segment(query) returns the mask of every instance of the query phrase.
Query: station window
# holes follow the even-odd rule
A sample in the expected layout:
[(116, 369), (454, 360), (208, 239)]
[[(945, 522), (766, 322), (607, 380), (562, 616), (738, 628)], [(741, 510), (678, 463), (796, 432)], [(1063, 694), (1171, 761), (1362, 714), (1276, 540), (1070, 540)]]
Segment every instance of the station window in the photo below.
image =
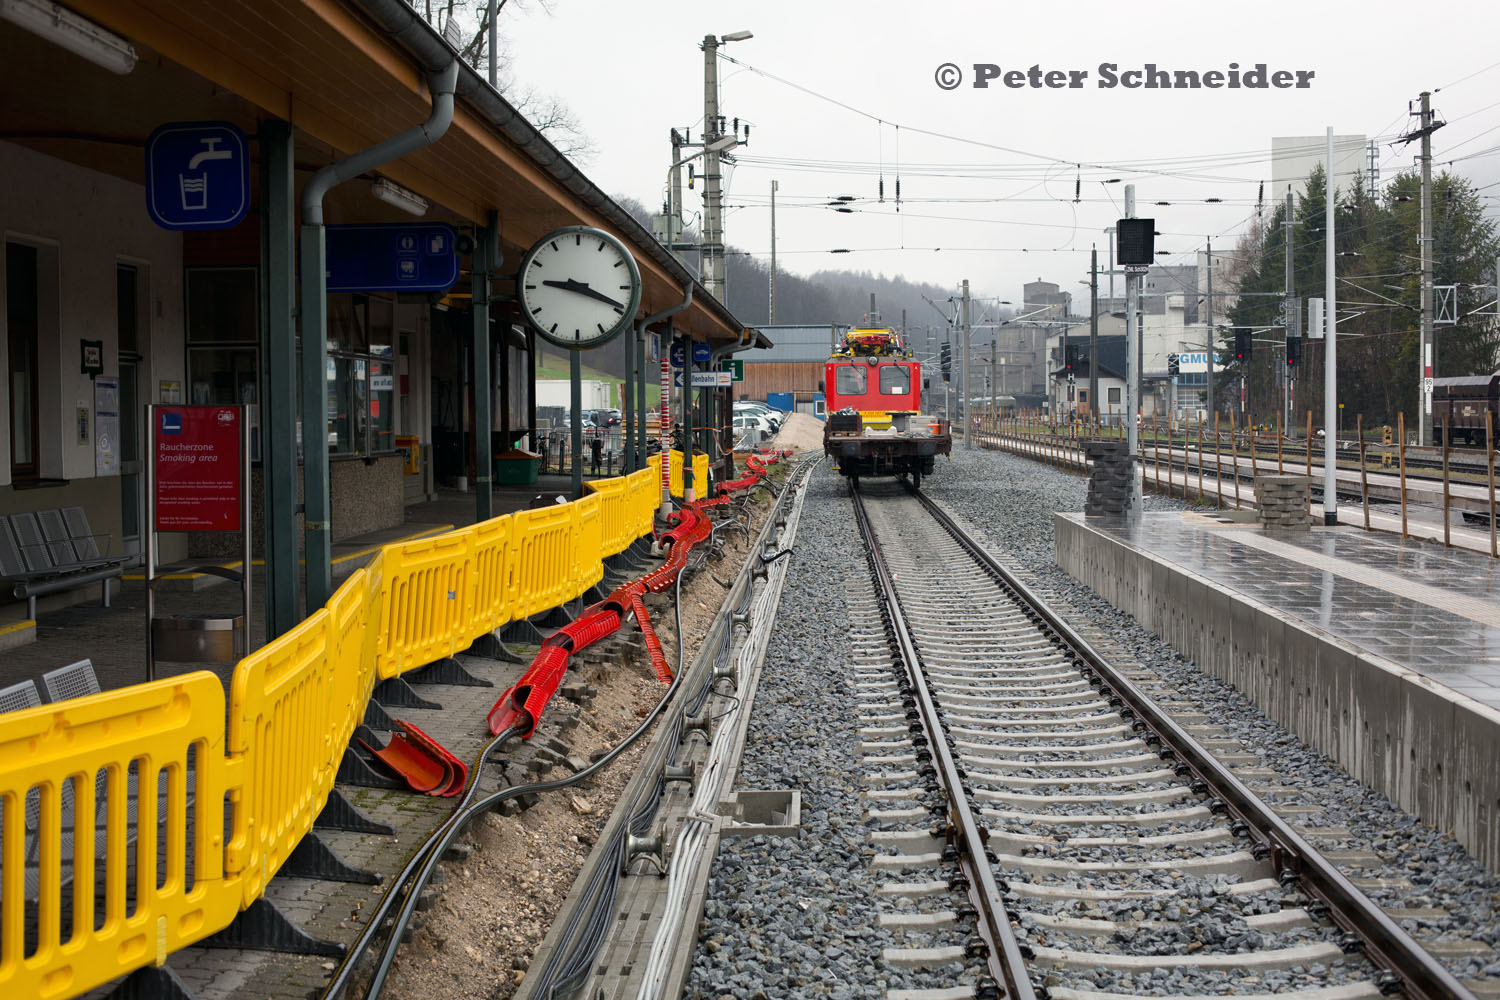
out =
[(836, 366), (835, 390), (838, 395), (863, 395), (867, 390), (867, 376), (866, 369), (860, 365), (845, 364)]
[(881, 394), (890, 395), (908, 395), (911, 390), (911, 379), (909, 370), (899, 365), (884, 365), (879, 368), (879, 389)]
[(331, 454), (368, 455), (394, 451), (395, 404), (394, 347), (394, 300), (360, 294), (330, 295), (328, 302), (328, 355), (326, 362), (328, 385), (327, 433)]
[(1108, 404), (1119, 405), (1121, 402), (1121, 389), (1118, 387), (1112, 387), (1108, 389)]

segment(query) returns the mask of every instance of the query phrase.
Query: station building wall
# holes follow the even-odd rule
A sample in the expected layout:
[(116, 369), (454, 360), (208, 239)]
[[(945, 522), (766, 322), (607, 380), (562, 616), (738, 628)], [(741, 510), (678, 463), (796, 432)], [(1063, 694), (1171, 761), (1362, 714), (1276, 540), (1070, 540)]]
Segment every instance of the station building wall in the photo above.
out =
[[(0, 273), (0, 367), (5, 405), (0, 408), (0, 514), (74, 505), (84, 506), (94, 532), (111, 534), (117, 552), (122, 542), (122, 482), (118, 467), (102, 476), (96, 466), (97, 419), (94, 381), (81, 371), (81, 340), (102, 341), (103, 376), (121, 375), (119, 333), (121, 264), (133, 269), (139, 359), (135, 367), (137, 400), (155, 399), (161, 381), (184, 383), (182, 259), (182, 235), (156, 227), (146, 215), (144, 187), (8, 142), (0, 142), (0, 231), (6, 245), (33, 249), (36, 261), (36, 469), (18, 469), (12, 439), (28, 431), (25, 415), (17, 422), (18, 389), (11, 363), (13, 352), (11, 316), (30, 311), (13, 298), (4, 273)], [(165, 537), (161, 555), (168, 560), (186, 555), (185, 538)], [(80, 434), (80, 412), (86, 416), (86, 438)]]

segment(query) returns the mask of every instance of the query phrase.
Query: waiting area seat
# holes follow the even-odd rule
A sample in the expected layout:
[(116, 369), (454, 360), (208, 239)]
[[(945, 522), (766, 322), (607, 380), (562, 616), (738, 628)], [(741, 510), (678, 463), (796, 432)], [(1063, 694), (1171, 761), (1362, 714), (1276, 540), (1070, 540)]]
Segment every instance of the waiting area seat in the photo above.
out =
[(94, 582), (102, 582), (102, 607), (110, 606), (110, 579), (120, 578), (131, 557), (124, 555), (108, 555), (109, 536), (92, 534), (86, 514), (80, 506), (0, 516), (0, 580), (11, 586), (13, 597), (27, 599), (27, 616), (35, 620), (37, 596), (69, 590)]

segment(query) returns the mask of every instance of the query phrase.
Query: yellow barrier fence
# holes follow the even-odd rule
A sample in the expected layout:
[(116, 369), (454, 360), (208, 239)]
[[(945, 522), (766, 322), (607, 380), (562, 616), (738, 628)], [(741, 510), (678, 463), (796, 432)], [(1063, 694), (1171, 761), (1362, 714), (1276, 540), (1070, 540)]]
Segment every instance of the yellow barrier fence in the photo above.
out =
[[(693, 464), (693, 479), (695, 494), (699, 500), (707, 496), (709, 461), (707, 454), (695, 454)], [(681, 452), (675, 450), (671, 452), (670, 489), (673, 496), (683, 497), (683, 461)], [(658, 482), (660, 473), (658, 468)]]
[(231, 758), (243, 762), (243, 791), (232, 803), (233, 836), (226, 855), (226, 872), (242, 876), (244, 906), (254, 901), (311, 826), (332, 785), (334, 773), (325, 741), (334, 724), (330, 703), (329, 611), (325, 606), (277, 640), (240, 661), (232, 678), (227, 750)]
[(586, 488), (600, 497), (601, 543), (600, 551), (603, 556), (608, 557), (623, 551), (634, 539), (634, 512), (631, 506), (630, 482), (629, 477), (617, 477), (610, 479), (591, 481), (585, 484)]
[[(594, 482), (591, 495), (569, 504), (519, 512), (432, 538), (386, 546), (366, 568), (351, 575), (321, 610), (237, 664), (229, 686), (228, 713), (223, 682), (203, 671), (0, 717), (0, 989), (48, 1000), (78, 995), (221, 930), (260, 895), (324, 806), (352, 732), (362, 718), (375, 682), (448, 656), (499, 625), (561, 605), (603, 578), (602, 560), (650, 532), (659, 495), (660, 458), (627, 477)], [(231, 807), (229, 840), (225, 842), (225, 802)], [(28, 912), (34, 913), (35, 940), (27, 935)], [(706, 456), (694, 463), (706, 483)]]
[[(242, 905), (238, 885), (223, 880), (223, 796), (239, 789), (222, 754), (225, 699), (221, 679), (204, 671), (5, 715), (0, 730), (0, 798), (3, 802), (3, 841), (0, 858), (0, 979), (8, 996), (51, 999), (74, 996), (142, 966), (164, 961), (167, 954), (227, 926)], [(38, 797), (35, 941), (27, 941), (26, 801), (33, 788)], [(133, 784), (141, 791), (134, 818), (127, 810)], [(70, 903), (71, 921), (63, 925), (65, 892)], [(126, 885), (133, 873), (133, 894)]]
[(576, 569), (573, 556), (573, 546), (576, 533), (575, 516), (571, 504), (560, 504), (535, 510), (520, 511), (513, 514), (515, 545), (517, 553), (516, 591), (512, 603), (515, 618), (525, 618), (562, 604), (578, 592), (572, 587)]
[(476, 534), (473, 526), (429, 538), (389, 545), (384, 550), (385, 585), (380, 606), (378, 669), (380, 678), (389, 678), (452, 654), (468, 645), (461, 637), (470, 617), (470, 550)]
[(570, 504), (575, 518), (574, 575), (570, 589), (570, 596), (577, 596), (603, 579), (602, 546), (602, 495), (592, 494)]
[(473, 526), (472, 567), (470, 574), (474, 593), (463, 638), (466, 644), (509, 621), (516, 587), (515, 524), (513, 516), (507, 515), (482, 522)]

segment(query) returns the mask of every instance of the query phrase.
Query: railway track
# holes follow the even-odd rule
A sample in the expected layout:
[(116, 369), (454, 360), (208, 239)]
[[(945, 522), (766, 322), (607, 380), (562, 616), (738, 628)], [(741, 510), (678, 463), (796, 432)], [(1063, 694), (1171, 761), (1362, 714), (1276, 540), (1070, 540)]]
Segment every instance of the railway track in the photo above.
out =
[(1307, 1000), (1355, 1000), (1397, 991), (1428, 1000), (1472, 1000), (1472, 994), (1120, 671), (1116, 670), (928, 499), (891, 484), (852, 494), (875, 586), (848, 596), (864, 770), (876, 867), (882, 875), (880, 923), (899, 937), (884, 953), (886, 964), (916, 971), (924, 988), (889, 992), (893, 1000), (1005, 996), (1020, 1000), (1099, 1000), (1099, 994), (1290, 995)]

